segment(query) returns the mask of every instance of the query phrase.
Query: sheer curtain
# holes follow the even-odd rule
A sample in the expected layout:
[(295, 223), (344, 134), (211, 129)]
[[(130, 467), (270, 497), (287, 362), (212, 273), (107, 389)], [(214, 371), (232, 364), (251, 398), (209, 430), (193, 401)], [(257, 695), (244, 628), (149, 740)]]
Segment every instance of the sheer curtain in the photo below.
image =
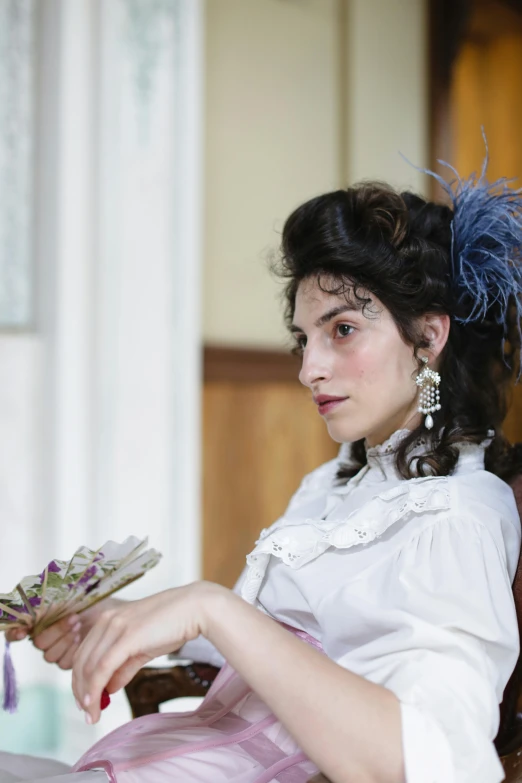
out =
[[(0, 591), (10, 590), (22, 574), (37, 572), (51, 557), (67, 557), (82, 543), (98, 547), (105, 539), (145, 535), (165, 556), (159, 567), (126, 591), (131, 598), (198, 578), (200, 557), (199, 489), (200, 293), (202, 82), (202, 0), (0, 0), (0, 95), (10, 95), (11, 111), (0, 113), (0, 228), (7, 209), (20, 216), (13, 235), (24, 240), (0, 243), (0, 287), (4, 286), (7, 266), (19, 276), (18, 309), (0, 297), (0, 325), (15, 314), (20, 320), (0, 335), (0, 466), (0, 507), (3, 545), (0, 549)], [(26, 643), (14, 647), (14, 657), (21, 683), (21, 704), (18, 716), (0, 715), (0, 749), (55, 754), (67, 760), (128, 715), (123, 699), (111, 706), (100, 729), (85, 727), (68, 694), (69, 676), (41, 663), (39, 655)], [(13, 129), (6, 130), (9, 118), (16, 117), (25, 140), (12, 160)], [(23, 44), (7, 46), (15, 34)]]

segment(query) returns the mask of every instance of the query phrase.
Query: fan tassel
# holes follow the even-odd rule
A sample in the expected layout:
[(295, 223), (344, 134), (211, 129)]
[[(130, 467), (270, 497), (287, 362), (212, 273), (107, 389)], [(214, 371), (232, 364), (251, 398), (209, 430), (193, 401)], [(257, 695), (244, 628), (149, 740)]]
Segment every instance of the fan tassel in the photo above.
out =
[(11, 655), (10, 644), (6, 641), (4, 654), (3, 671), (3, 683), (4, 691), (3, 710), (12, 713), (16, 712), (18, 705), (18, 692), (15, 671)]

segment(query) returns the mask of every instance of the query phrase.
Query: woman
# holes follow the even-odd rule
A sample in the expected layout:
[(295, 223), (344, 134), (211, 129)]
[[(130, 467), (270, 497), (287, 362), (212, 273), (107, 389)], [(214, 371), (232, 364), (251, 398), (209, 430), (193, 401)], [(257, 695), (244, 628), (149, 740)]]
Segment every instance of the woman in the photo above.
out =
[(520, 524), (512, 492), (506, 481), (518, 468), (502, 433), (507, 387), (516, 368), (520, 328), (518, 266), (512, 266), (521, 237), (516, 198), (504, 187), (490, 192), (481, 181), (461, 184), (453, 196), (453, 210), (374, 182), (309, 200), (289, 217), (283, 230), (281, 274), (286, 278), (287, 317), (302, 363), (299, 379), (310, 391), (332, 438), (341, 444), (339, 456), (305, 478), (283, 517), (263, 532), (234, 591), (202, 581), (130, 603), (113, 601), (45, 631), (35, 642), (49, 660), (71, 669), (74, 694), (89, 723), (99, 720), (101, 691), (117, 691), (151, 658), (181, 647), (183, 657), (226, 663), (200, 709), (194, 713), (147, 716), (118, 729), (85, 754), (74, 769), (104, 766), (116, 782), (305, 783), (318, 768), (334, 783), (497, 783), (504, 778), (492, 741), (497, 732), (502, 692), (518, 658), (519, 640), (511, 585), (519, 556)]

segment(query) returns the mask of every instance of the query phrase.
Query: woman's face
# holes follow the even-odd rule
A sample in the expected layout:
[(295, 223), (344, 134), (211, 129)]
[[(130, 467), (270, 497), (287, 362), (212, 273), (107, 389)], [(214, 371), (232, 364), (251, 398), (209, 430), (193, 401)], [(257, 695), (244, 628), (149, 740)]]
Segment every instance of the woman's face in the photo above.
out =
[(351, 442), (365, 437), (369, 446), (380, 444), (399, 428), (413, 429), (419, 423), (421, 414), (417, 412), (418, 387), (415, 382), (418, 367), (413, 348), (404, 342), (390, 313), (375, 296), (363, 311), (356, 299), (351, 300), (349, 293), (338, 296), (323, 292), (314, 278), (303, 280), (298, 289), (292, 329), (297, 343), (303, 352), (300, 381), (311, 390), (320, 414), (324, 416), (330, 436), (337, 442)]

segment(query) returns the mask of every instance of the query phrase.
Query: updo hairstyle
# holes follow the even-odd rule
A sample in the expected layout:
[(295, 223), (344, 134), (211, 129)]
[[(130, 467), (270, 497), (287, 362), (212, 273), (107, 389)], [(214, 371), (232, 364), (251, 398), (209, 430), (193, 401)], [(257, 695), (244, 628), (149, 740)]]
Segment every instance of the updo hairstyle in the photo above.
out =
[[(519, 450), (511, 448), (503, 434), (502, 425), (506, 414), (508, 389), (517, 369), (518, 335), (513, 310), (509, 314), (509, 323), (499, 322), (499, 315), (494, 302), (481, 322), (463, 324), (457, 319), (470, 313), (469, 304), (451, 281), (451, 225), (453, 213), (450, 207), (427, 201), (411, 192), (399, 193), (380, 182), (366, 182), (349, 188), (325, 194), (307, 201), (289, 216), (283, 228), (280, 259), (275, 272), (285, 280), (285, 318), (288, 326), (292, 323), (298, 286), (303, 280), (314, 279), (323, 291), (333, 295), (348, 295), (360, 302), (363, 314), (371, 318), (369, 293), (377, 297), (389, 311), (404, 341), (412, 346), (421, 370), (422, 366), (418, 351), (429, 347), (429, 342), (419, 329), (419, 318), (428, 313), (449, 314), (451, 321), (449, 337), (438, 362), (441, 379), (441, 410), (433, 414), (434, 426), (431, 433), (421, 424), (401, 441), (396, 452), (396, 466), (403, 477), (451, 475), (459, 457), (458, 443), (479, 444), (493, 437), (486, 451), (486, 469), (508, 480), (520, 468)], [(337, 477), (344, 480), (355, 474), (367, 461), (363, 438), (352, 445), (352, 464), (341, 466)], [(419, 438), (427, 440), (428, 449), (421, 459), (410, 454)]]

